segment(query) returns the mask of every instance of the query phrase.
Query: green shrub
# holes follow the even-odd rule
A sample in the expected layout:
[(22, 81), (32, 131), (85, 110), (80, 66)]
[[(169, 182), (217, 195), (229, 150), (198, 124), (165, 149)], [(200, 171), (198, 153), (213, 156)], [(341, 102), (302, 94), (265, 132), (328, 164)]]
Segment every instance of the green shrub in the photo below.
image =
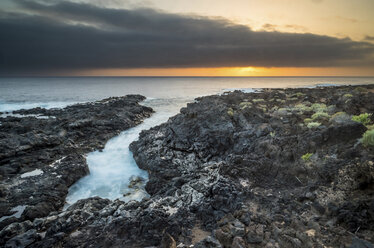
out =
[(374, 147), (374, 129), (370, 129), (372, 130), (367, 130), (363, 135), (362, 140), (361, 138), (361, 143), (366, 147)]
[(305, 120), (304, 118), (304, 123), (307, 124), (312, 122), (314, 121), (310, 118), (306, 118)]
[(358, 92), (362, 93), (367, 92), (367, 89), (363, 87), (358, 87), (354, 89), (357, 93)]
[(296, 105), (295, 104), (295, 108), (299, 109), (303, 109), (307, 106), (301, 103), (300, 103)]
[(370, 118), (372, 114), (366, 113), (362, 113), (364, 114), (361, 114), (357, 116), (353, 116), (352, 119), (353, 121), (362, 123), (362, 124), (366, 126), (366, 125), (370, 124), (371, 121)]
[(301, 92), (297, 92), (295, 95), (296, 97), (300, 97), (305, 96), (305, 94)]
[(263, 99), (253, 99), (252, 101), (255, 103), (262, 102), (266, 101)]
[(239, 105), (239, 106), (241, 109), (250, 108), (252, 107), (252, 103), (250, 102), (241, 102)]
[(319, 127), (321, 124), (322, 123), (316, 122), (311, 122), (307, 124), (307, 127), (310, 128), (310, 129)]
[(302, 154), (301, 159), (305, 162), (309, 161), (311, 157), (313, 154), (314, 153), (307, 153), (303, 155)]
[(351, 98), (354, 96), (351, 94), (345, 94), (344, 93), (343, 98)]
[(228, 108), (227, 114), (232, 117), (234, 114), (234, 112), (232, 108)]
[(311, 120), (328, 120), (330, 116), (326, 113), (322, 112), (316, 112), (318, 113), (313, 114), (311, 118), (313, 119)]
[(304, 104), (297, 104), (296, 106), (295, 104), (295, 109), (302, 112), (307, 112), (312, 111), (312, 108), (307, 106)]
[(268, 111), (267, 110), (267, 109), (266, 105), (259, 104), (258, 107), (260, 109), (264, 112)]
[(325, 112), (327, 111), (327, 107), (326, 104), (322, 104), (316, 103), (314, 105), (313, 103), (311, 107), (314, 112)]
[(297, 101), (299, 99), (296, 97), (292, 97), (287, 99), (290, 101)]
[(279, 108), (276, 112), (277, 115), (282, 116), (287, 116), (292, 114), (290, 113), (288, 108)]

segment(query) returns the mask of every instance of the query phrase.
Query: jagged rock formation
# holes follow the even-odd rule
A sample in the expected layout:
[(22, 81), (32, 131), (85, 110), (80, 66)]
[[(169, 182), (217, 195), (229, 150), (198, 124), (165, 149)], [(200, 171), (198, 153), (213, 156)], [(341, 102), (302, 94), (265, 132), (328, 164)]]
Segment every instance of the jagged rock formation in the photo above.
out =
[(138, 95), (130, 95), (123, 97), (116, 97), (90, 103), (73, 105), (62, 109), (37, 109), (15, 111), (17, 114), (28, 115), (41, 115), (48, 118), (24, 117), (14, 117), (0, 118), (1, 123), (0, 130), (0, 176), (1, 180), (0, 187), (0, 225), (1, 229), (14, 222), (32, 221), (36, 218), (47, 216), (51, 212), (61, 210), (70, 186), (89, 172), (84, 155), (88, 152), (103, 148), (106, 141), (119, 133), (138, 124), (151, 115), (152, 109), (137, 104), (145, 97)]
[(358, 87), (349, 86), (311, 89), (267, 89), (254, 93), (233, 92), (224, 95), (198, 98), (166, 123), (142, 132), (139, 139), (130, 146), (139, 167), (148, 171), (150, 177), (145, 189), (151, 196), (139, 202), (124, 202), (93, 198), (79, 201), (64, 212), (55, 212), (46, 217), (9, 225), (0, 232), (0, 237), (9, 247), (22, 245), (32, 247), (145, 247), (149, 246), (172, 247), (232, 247), (371, 247), (374, 240), (374, 153), (373, 147), (366, 147), (359, 141), (363, 134), (371, 126), (350, 120), (351, 116), (363, 113), (374, 113), (374, 85)]

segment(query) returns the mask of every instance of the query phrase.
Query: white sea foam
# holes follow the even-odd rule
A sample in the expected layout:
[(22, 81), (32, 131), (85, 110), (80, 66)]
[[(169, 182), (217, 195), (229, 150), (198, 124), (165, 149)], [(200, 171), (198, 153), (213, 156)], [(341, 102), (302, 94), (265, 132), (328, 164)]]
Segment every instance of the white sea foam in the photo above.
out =
[(0, 102), (0, 112), (11, 112), (16, 110), (25, 109), (30, 109), (38, 107), (49, 109), (54, 108), (63, 108), (69, 105), (76, 103), (77, 102), (56, 102), (53, 101), (49, 102), (4, 102)]
[(47, 116), (32, 114), (23, 115), (19, 114), (7, 113), (5, 114), (0, 114), (0, 117), (4, 118), (9, 117), (15, 117), (19, 118), (32, 117), (39, 119), (48, 119), (52, 118), (53, 119), (57, 117), (51, 116)]
[(222, 89), (222, 93), (229, 92), (231, 92), (237, 90), (241, 91), (245, 93), (252, 93), (256, 91), (255, 89), (251, 88), (224, 88), (226, 89)]

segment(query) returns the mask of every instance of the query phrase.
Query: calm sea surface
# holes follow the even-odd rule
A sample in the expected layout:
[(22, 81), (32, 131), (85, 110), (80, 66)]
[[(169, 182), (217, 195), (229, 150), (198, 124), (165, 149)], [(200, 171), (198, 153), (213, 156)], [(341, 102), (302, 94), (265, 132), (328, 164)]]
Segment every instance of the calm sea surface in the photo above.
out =
[(221, 92), (233, 89), (263, 88), (266, 87), (294, 87), (324, 85), (361, 84), (370, 84), (374, 83), (374, 78), (319, 78), (315, 77), (287, 78), (283, 77), (279, 78), (202, 78), (137, 78), (115, 77), (93, 77), (65, 78), (0, 78), (0, 112), (16, 110), (22, 108), (30, 108), (39, 106), (48, 108), (55, 107), (62, 107), (73, 103), (97, 100), (112, 96), (119, 96), (129, 94), (141, 94), (149, 98), (164, 99), (168, 99), (191, 100), (198, 96), (221, 93)]

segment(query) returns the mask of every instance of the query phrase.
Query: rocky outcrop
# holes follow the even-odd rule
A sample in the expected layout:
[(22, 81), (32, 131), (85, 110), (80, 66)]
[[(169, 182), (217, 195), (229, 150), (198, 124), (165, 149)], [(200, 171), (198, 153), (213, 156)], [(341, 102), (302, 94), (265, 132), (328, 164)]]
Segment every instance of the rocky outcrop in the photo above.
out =
[[(362, 124), (351, 120), (350, 116), (365, 113), (374, 113), (373, 86), (361, 87), (351, 87), (304, 89), (266, 90), (257, 93), (247, 94), (236, 92), (225, 95), (199, 98), (166, 123), (141, 134), (139, 141), (132, 144), (131, 148), (139, 167), (148, 171), (150, 176), (146, 189), (154, 197), (168, 197), (174, 199), (169, 207), (177, 207), (179, 211), (188, 213), (217, 239), (223, 247), (290, 247), (347, 246), (356, 236), (373, 242), (374, 204), (374, 178), (373, 149), (362, 146), (359, 140), (367, 128)], [(200, 199), (195, 204), (185, 201), (181, 204), (177, 199)], [(174, 237), (181, 237), (181, 232)]]
[(132, 143), (130, 148), (139, 167), (148, 171), (150, 177), (145, 189), (151, 195), (140, 202), (110, 201), (98, 198), (81, 200), (63, 212), (53, 212), (46, 217), (9, 225), (0, 232), (0, 239), (6, 240), (6, 245), (25, 244), (31, 247), (147, 247), (151, 246), (168, 247), (263, 247), (371, 247), (374, 240), (374, 148), (363, 146), (360, 141), (362, 134), (371, 126), (350, 120), (351, 116), (363, 113), (374, 113), (374, 86), (356, 87), (346, 86), (342, 87), (309, 89), (265, 89), (255, 93), (232, 92), (223, 95), (198, 98), (166, 123), (142, 132), (138, 141)]
[(37, 109), (15, 111), (16, 114), (41, 116), (45, 118), (29, 117), (14, 117), (0, 118), (0, 176), (1, 180), (0, 187), (0, 229), (5, 228), (15, 222), (31, 221), (46, 216), (51, 212), (60, 211), (64, 205), (69, 186), (89, 172), (84, 155), (88, 152), (103, 148), (106, 141), (120, 132), (138, 124), (151, 115), (152, 109), (137, 104), (145, 97), (138, 95), (130, 95), (123, 97), (116, 97), (90, 103), (72, 105), (62, 109)]

